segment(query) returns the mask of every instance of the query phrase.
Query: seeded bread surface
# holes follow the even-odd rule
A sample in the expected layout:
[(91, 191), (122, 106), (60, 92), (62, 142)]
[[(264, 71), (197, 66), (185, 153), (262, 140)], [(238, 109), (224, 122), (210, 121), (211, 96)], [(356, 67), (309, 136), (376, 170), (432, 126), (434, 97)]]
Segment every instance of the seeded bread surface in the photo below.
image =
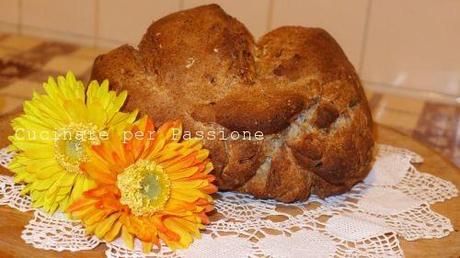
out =
[(126, 110), (140, 109), (141, 113), (151, 115), (158, 124), (173, 119), (182, 119), (185, 129), (192, 133), (222, 132), (264, 132), (263, 141), (242, 139), (224, 141), (204, 139), (203, 144), (210, 150), (219, 189), (249, 193), (258, 198), (270, 198), (285, 202), (307, 199), (311, 193), (324, 197), (345, 192), (367, 175), (372, 157), (373, 142), (371, 113), (358, 76), (337, 42), (323, 29), (290, 26), (276, 29), (266, 34), (256, 42), (243, 24), (227, 14), (218, 5), (208, 5), (171, 14), (153, 23), (148, 29), (137, 49), (125, 44), (95, 59), (91, 78), (100, 81), (108, 79), (113, 89), (129, 91)]

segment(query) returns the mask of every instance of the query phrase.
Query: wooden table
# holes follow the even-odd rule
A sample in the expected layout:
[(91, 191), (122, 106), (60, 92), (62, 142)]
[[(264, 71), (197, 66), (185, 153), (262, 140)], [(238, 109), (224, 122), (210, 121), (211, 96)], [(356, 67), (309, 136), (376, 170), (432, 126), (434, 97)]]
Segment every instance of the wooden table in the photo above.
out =
[[(32, 218), (32, 213), (21, 213), (13, 209), (1, 205), (0, 210), (0, 257), (87, 257), (104, 257), (105, 246), (102, 245), (93, 250), (73, 253), (69, 252), (61, 252), (47, 251), (35, 249), (31, 246), (26, 244), (20, 237), (23, 226)], [(449, 218), (453, 222), (454, 231), (449, 236), (439, 239), (408, 241), (401, 239), (401, 244), (406, 256), (415, 258), (424, 257), (460, 257), (460, 198), (457, 197), (450, 200), (432, 205), (433, 210)], [(416, 152), (425, 158), (425, 162), (419, 166), (420, 171), (428, 172), (452, 182), (460, 189), (460, 170), (438, 154), (422, 144), (394, 130), (384, 126), (378, 126), (376, 133), (378, 142), (406, 148)], [(0, 173), (9, 173), (5, 170), (0, 170)]]

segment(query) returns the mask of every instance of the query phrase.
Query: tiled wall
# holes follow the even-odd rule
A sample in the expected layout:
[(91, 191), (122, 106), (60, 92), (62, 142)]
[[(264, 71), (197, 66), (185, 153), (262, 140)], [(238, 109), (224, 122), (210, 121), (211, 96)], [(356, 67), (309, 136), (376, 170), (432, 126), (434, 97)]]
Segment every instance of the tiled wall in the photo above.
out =
[(274, 28), (284, 25), (300, 25), (325, 28), (337, 39), (360, 74), (366, 86), (378, 90), (388, 90), (401, 92), (407, 94), (417, 94), (423, 97), (438, 98), (444, 101), (460, 102), (460, 12), (460, 0), (315, 0), (217, 0), (213, 1), (199, 0), (77, 0), (0, 0), (0, 31), (34, 35), (98, 47), (113, 47), (125, 42), (135, 44), (139, 41), (148, 25), (153, 21), (171, 12), (213, 2), (220, 4), (227, 12), (244, 22), (253, 33), (257, 37)]

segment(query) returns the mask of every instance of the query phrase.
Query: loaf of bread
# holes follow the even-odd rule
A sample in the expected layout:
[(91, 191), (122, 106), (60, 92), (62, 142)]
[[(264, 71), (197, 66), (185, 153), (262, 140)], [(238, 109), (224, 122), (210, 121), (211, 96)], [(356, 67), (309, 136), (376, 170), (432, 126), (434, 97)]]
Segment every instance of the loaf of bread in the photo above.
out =
[[(270, 198), (285, 202), (304, 200), (312, 193), (322, 197), (345, 192), (367, 175), (372, 157), (373, 142), (371, 113), (358, 76), (339, 45), (326, 31), (317, 28), (291, 27), (281, 27), (266, 34), (256, 42), (243, 24), (227, 14), (217, 5), (208, 5), (171, 14), (152, 23), (137, 48), (124, 45), (98, 57), (93, 64), (92, 79), (101, 81), (107, 78), (114, 89), (128, 91), (127, 110), (139, 108), (141, 113), (148, 114), (158, 123), (177, 118), (182, 119), (185, 130), (195, 133), (223, 132), (227, 135), (233, 132), (241, 133), (239, 138), (232, 137), (226, 140), (204, 137), (203, 144), (209, 149), (219, 189), (248, 193), (258, 198)], [(263, 140), (243, 137), (244, 132), (253, 134), (263, 134)]]

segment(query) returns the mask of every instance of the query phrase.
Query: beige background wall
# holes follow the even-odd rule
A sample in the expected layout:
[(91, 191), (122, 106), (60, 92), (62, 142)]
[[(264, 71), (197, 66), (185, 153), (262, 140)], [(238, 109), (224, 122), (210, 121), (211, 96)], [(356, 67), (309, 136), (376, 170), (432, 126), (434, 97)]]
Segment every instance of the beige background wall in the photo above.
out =
[(244, 22), (256, 37), (274, 28), (284, 25), (300, 25), (325, 28), (337, 39), (360, 74), (367, 87), (393, 91), (425, 97), (446, 99), (448, 101), (460, 101), (460, 0), (267, 0), (221, 0), (217, 1), (191, 0), (132, 0), (0, 0), (0, 31), (39, 36), (99, 47), (113, 47), (125, 42), (133, 44), (139, 41), (148, 25), (153, 21), (171, 12), (213, 2), (220, 4), (227, 12)]

